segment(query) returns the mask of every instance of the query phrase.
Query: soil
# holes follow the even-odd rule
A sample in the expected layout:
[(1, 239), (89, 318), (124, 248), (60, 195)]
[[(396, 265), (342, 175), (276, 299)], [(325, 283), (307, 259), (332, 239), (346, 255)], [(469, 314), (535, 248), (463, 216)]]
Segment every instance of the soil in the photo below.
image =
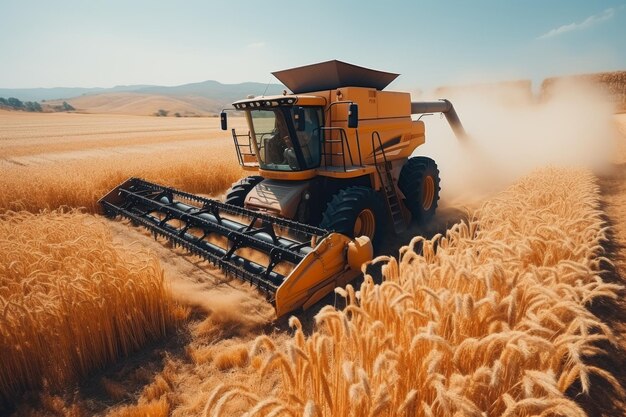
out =
[[(610, 261), (603, 264), (603, 277), (606, 281), (626, 286), (626, 114), (615, 115), (618, 132), (613, 160), (608, 169), (597, 176), (601, 197), (601, 208), (604, 213), (606, 222), (609, 227), (608, 240), (604, 245), (605, 255)], [(608, 353), (587, 359), (592, 364), (610, 370), (622, 387), (626, 387), (626, 301), (626, 290), (622, 290), (616, 299), (602, 299), (587, 307), (613, 328), (618, 341), (617, 345), (600, 344)], [(590, 395), (576, 397), (576, 400), (581, 403), (590, 416), (626, 416), (626, 399), (613, 389), (606, 381), (599, 378), (592, 378)]]

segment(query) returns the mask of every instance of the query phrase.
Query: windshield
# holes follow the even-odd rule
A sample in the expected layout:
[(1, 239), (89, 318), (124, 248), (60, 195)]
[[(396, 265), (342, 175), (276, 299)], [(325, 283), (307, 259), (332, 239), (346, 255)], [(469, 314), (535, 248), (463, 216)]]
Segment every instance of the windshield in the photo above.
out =
[[(271, 109), (256, 109), (250, 110), (251, 128), (257, 149), (259, 164), (262, 169), (288, 171), (296, 171), (314, 168), (320, 165), (320, 133), (321, 109), (315, 108), (305, 108), (305, 131), (296, 131), (294, 125), (294, 108), (279, 107)], [(295, 141), (291, 139), (295, 137)]]

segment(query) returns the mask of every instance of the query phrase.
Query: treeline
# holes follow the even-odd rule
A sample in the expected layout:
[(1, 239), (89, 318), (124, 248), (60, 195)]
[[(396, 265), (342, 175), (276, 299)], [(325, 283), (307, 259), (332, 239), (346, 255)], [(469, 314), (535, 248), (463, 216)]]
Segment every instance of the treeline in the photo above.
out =
[(26, 101), (24, 102), (14, 97), (10, 97), (7, 99), (0, 97), (0, 104), (11, 108), (17, 110), (23, 110), (31, 112), (42, 112), (43, 110), (41, 105), (37, 102)]
[[(179, 112), (175, 112), (172, 116), (179, 117), (201, 117), (201, 116), (192, 112), (186, 111), (183, 115)], [(156, 112), (152, 114), (155, 116), (160, 117), (166, 117), (170, 114), (170, 110), (160, 109)]]
[(58, 111), (75, 111), (76, 109), (71, 105), (65, 101), (60, 105), (52, 106), (50, 106), (53, 110)]
[[(0, 97), (0, 108), (4, 107), (8, 107), (14, 110), (19, 110), (31, 112), (43, 112), (44, 109), (40, 103), (31, 101), (22, 101), (14, 97), (10, 97), (7, 99)], [(75, 111), (74, 107), (68, 103), (64, 101), (61, 105), (48, 105), (45, 110), (49, 111)]]

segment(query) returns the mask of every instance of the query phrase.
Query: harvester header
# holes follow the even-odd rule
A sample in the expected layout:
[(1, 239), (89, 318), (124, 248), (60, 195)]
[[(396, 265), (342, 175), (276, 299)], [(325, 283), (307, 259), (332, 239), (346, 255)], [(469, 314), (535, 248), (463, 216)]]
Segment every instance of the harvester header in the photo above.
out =
[(155, 236), (160, 236), (219, 267), (227, 274), (251, 283), (266, 294), (275, 307), (278, 317), (300, 307), (308, 308), (337, 286), (344, 285), (360, 274), (360, 265), (373, 257), (369, 240), (354, 241), (346, 236), (286, 219), (272, 217), (258, 211), (253, 211), (155, 184), (136, 178), (131, 178), (118, 186), (100, 200), (105, 215), (112, 217), (120, 216), (146, 228)]

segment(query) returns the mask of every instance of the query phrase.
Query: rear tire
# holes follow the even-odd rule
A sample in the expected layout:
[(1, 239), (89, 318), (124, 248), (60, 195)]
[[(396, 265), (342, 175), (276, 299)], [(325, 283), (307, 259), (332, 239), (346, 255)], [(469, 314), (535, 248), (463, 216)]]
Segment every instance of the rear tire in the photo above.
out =
[(414, 220), (421, 224), (428, 222), (434, 215), (438, 205), (440, 186), (439, 170), (435, 161), (430, 158), (424, 157), (415, 157), (407, 160), (402, 169), (398, 181), (398, 186), (405, 197), (404, 203), (411, 213)]
[(240, 180), (232, 185), (230, 189), (227, 191), (226, 196), (224, 201), (225, 203), (241, 207), (244, 207), (245, 199), (248, 194), (255, 186), (261, 182), (264, 178), (260, 176), (250, 176)]
[(364, 235), (369, 237), (375, 249), (383, 234), (387, 216), (383, 201), (380, 195), (371, 188), (360, 186), (355, 186), (340, 190), (337, 194), (335, 194), (327, 206), (320, 224), (320, 228), (331, 230), (343, 234), (352, 238)]

